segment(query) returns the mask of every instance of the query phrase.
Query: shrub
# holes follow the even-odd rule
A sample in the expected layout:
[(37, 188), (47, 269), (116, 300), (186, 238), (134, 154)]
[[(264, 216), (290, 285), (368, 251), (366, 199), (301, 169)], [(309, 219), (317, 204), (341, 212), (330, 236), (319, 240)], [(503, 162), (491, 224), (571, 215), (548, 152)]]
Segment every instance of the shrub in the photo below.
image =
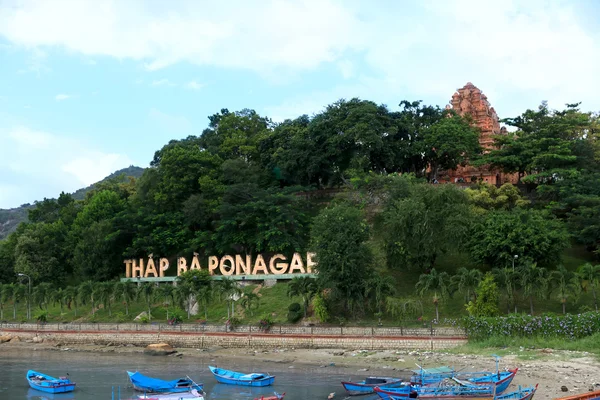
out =
[(167, 322), (168, 322), (169, 325), (176, 325), (183, 322), (183, 316), (180, 312), (176, 311), (172, 311), (170, 317)]
[(291, 323), (297, 323), (303, 316), (302, 308), (300, 304), (298, 303), (292, 303), (288, 308), (287, 320)]
[(39, 311), (34, 317), (38, 323), (46, 323), (48, 319), (48, 313), (45, 311)]
[(559, 316), (547, 314), (536, 316), (512, 314), (506, 317), (491, 317), (487, 318), (477, 317), (466, 317), (459, 322), (467, 331), (470, 340), (482, 340), (494, 336), (527, 337), (537, 336), (547, 338), (577, 339), (589, 336), (600, 332), (600, 313), (590, 312), (579, 314), (570, 314)]
[(116, 322), (121, 323), (126, 322), (127, 320), (127, 316), (121, 312), (120, 312), (116, 314), (115, 315), (114, 317)]
[(146, 315), (144, 315), (140, 317), (139, 322), (143, 324), (146, 324), (150, 322), (150, 320), (148, 316)]
[(329, 315), (325, 301), (321, 295), (316, 295), (313, 300), (313, 308), (315, 316), (319, 319), (320, 322), (325, 322), (329, 319)]
[(266, 315), (259, 321), (258, 325), (260, 330), (266, 332), (268, 332), (271, 327), (273, 324), (273, 322), (271, 318), (267, 315)]

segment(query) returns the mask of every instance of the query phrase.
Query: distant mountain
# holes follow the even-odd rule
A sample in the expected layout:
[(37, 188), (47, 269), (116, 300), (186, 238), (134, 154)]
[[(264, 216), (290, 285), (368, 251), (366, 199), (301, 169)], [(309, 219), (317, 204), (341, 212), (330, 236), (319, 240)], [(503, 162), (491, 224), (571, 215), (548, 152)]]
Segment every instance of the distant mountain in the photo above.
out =
[[(36, 206), (31, 204), (27, 204), (24, 204), (17, 208), (7, 209), (0, 209), (0, 241), (11, 233), (12, 233), (21, 222), (26, 222), (28, 217), (28, 210)], [(121, 169), (113, 173), (100, 181), (93, 184), (85, 188), (82, 188), (72, 193), (72, 197), (77, 200), (83, 200), (86, 194), (95, 187), (98, 183), (103, 182), (109, 179), (117, 177), (123, 174), (126, 180), (130, 177), (139, 178), (144, 171), (144, 168), (138, 167), (133, 165), (126, 168)]]

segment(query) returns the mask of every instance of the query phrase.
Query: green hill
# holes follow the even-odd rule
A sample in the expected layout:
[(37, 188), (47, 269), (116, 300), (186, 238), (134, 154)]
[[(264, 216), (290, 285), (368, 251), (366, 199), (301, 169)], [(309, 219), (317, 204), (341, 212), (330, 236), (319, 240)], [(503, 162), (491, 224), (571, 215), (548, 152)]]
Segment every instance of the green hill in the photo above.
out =
[[(8, 209), (0, 209), (0, 240), (2, 240), (15, 230), (21, 222), (26, 222), (28, 217), (28, 210), (36, 205), (27, 203), (20, 206), (20, 207)], [(71, 194), (75, 200), (83, 200), (86, 193), (93, 189), (96, 184), (119, 176), (124, 174), (124, 178), (132, 177), (137, 178), (141, 176), (145, 168), (143, 168), (131, 165), (131, 166), (116, 171), (100, 181), (85, 188), (78, 189), (78, 190)]]

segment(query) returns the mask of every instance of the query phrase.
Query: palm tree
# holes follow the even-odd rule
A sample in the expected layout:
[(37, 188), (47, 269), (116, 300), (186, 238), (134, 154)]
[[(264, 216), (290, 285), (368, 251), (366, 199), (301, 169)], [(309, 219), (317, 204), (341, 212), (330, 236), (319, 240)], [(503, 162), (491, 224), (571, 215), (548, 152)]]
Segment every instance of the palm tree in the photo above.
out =
[(418, 314), (420, 311), (420, 315), (424, 314), (423, 313), (423, 309), (421, 301), (414, 299), (406, 299), (390, 297), (387, 297), (385, 301), (386, 307), (386, 311), (391, 314), (393, 318), (397, 317), (399, 322), (409, 316)]
[(94, 282), (90, 281), (87, 281), (80, 284), (77, 291), (78, 296), (82, 304), (86, 304), (88, 300), (91, 302), (92, 310), (92, 314), (93, 316), (95, 311), (94, 290)]
[(515, 300), (516, 296), (515, 294), (516, 290), (516, 279), (517, 281), (516, 273), (512, 269), (504, 267), (506, 268), (494, 268), (493, 273), (497, 282), (500, 288), (504, 289), (506, 297), (507, 303), (507, 313), (510, 314), (511, 312), (511, 304), (514, 304), (514, 312), (517, 313), (517, 305)]
[(124, 302), (126, 311), (126, 315), (129, 315), (129, 305), (131, 300), (135, 297), (136, 293), (135, 287), (133, 283), (128, 281), (129, 282), (122, 282), (118, 281), (114, 285), (113, 291), (115, 299), (120, 299)]
[(163, 305), (166, 306), (167, 314), (167, 321), (169, 318), (169, 305), (174, 302), (175, 291), (175, 287), (170, 284), (162, 284), (164, 285), (159, 285), (156, 291), (156, 296), (161, 299), (164, 299)]
[(12, 290), (11, 296), (11, 300), (13, 304), (13, 319), (17, 320), (16, 319), (16, 316), (17, 306), (19, 302), (27, 296), (27, 289), (25, 285), (21, 284), (11, 284)]
[(61, 288), (58, 288), (51, 293), (51, 297), (54, 304), (58, 303), (60, 308), (60, 314), (63, 315), (63, 307), (65, 298), (65, 290)]
[(461, 293), (466, 294), (465, 303), (471, 302), (471, 296), (472, 292), (475, 298), (476, 296), (476, 289), (483, 276), (482, 272), (478, 269), (469, 269), (462, 267), (458, 270), (456, 275), (452, 276), (451, 283), (452, 288), (456, 290)]
[(114, 284), (111, 282), (98, 282), (94, 287), (93, 293), (96, 300), (103, 303), (104, 307), (108, 309), (109, 317), (112, 316), (111, 304), (114, 297)]
[(569, 297), (576, 297), (580, 294), (581, 286), (577, 278), (574, 273), (568, 270), (564, 266), (560, 265), (556, 270), (551, 272), (550, 278), (550, 282), (553, 288), (556, 289), (558, 298), (562, 305), (563, 314), (566, 314), (566, 304)]
[(155, 289), (156, 288), (154, 283), (149, 282), (145, 282), (138, 287), (138, 295), (142, 295), (144, 297), (145, 301), (147, 307), (148, 319), (151, 320), (151, 301), (153, 297)]
[(47, 282), (43, 282), (36, 286), (34, 290), (34, 297), (40, 309), (45, 309), (47, 312), (48, 301), (51, 297), (52, 291), (52, 285)]
[(241, 306), (245, 309), (243, 310), (249, 311), (251, 315), (253, 315), (253, 311), (252, 310), (253, 306), (258, 309), (260, 301), (260, 297), (256, 294), (252, 292), (247, 292), (242, 296), (241, 301)]
[(546, 297), (548, 293), (548, 287), (550, 279), (550, 273), (546, 268), (538, 267), (536, 263), (530, 263), (528, 262), (521, 266), (518, 271), (521, 277), (521, 288), (522, 286), (524, 296), (529, 297), (530, 309), (530, 314), (534, 315), (534, 305), (533, 300), (535, 296), (541, 299)]
[(78, 311), (78, 298), (77, 287), (69, 286), (64, 290), (63, 297), (64, 301), (69, 309), (72, 302), (74, 304), (75, 312), (75, 317), (77, 317)]
[(220, 290), (220, 295), (226, 297), (228, 304), (228, 320), (234, 316), (234, 297), (241, 294), (241, 291), (234, 280), (229, 278), (224, 278), (219, 282), (218, 286)]
[(600, 265), (592, 265), (591, 263), (587, 263), (578, 268), (577, 272), (579, 280), (581, 283), (581, 287), (585, 290), (591, 289), (593, 295), (595, 310), (598, 311), (597, 290), (600, 285)]
[(175, 290), (175, 294), (181, 304), (185, 306), (187, 313), (187, 317), (189, 321), (191, 311), (192, 302), (191, 300), (193, 292), (191, 284), (187, 282), (179, 282)]
[(0, 320), (4, 320), (4, 305), (10, 300), (12, 293), (12, 288), (10, 284), (2, 284), (4, 285), (0, 285)]
[(294, 277), (289, 284), (287, 290), (288, 297), (298, 296), (302, 297), (303, 305), (304, 316), (306, 319), (308, 306), (312, 297), (316, 294), (317, 290), (315, 279), (307, 276), (305, 277)]
[(439, 321), (439, 310), (438, 305), (440, 298), (445, 298), (448, 293), (448, 285), (451, 277), (445, 272), (438, 273), (433, 267), (429, 274), (421, 274), (415, 288), (418, 294), (422, 296), (427, 292), (435, 292), (432, 298), (435, 308), (436, 316), (436, 320)]
[(381, 323), (382, 307), (385, 303), (386, 298), (394, 295), (396, 290), (392, 280), (389, 277), (377, 274), (366, 282), (365, 291), (365, 298), (374, 297), (375, 305), (377, 310), (378, 322)]
[(206, 321), (207, 317), (208, 319), (207, 314), (208, 305), (213, 295), (213, 287), (212, 283), (207, 284), (209, 285), (204, 285), (200, 287), (200, 289), (196, 292), (196, 296), (197, 300), (201, 302), (203, 304), (204, 312), (204, 317)]

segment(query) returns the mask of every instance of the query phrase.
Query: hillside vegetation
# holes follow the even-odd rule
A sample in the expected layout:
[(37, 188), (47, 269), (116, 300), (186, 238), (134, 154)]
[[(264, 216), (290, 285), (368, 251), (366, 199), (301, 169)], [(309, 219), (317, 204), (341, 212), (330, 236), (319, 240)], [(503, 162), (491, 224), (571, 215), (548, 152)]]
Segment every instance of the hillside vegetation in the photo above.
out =
[[(28, 211), (36, 206), (29, 204), (24, 204), (19, 207), (10, 209), (0, 209), (0, 240), (4, 239), (11, 233), (15, 231), (18, 225), (28, 221)], [(83, 200), (86, 194), (91, 191), (94, 187), (100, 183), (117, 178), (125, 180), (132, 178), (139, 178), (145, 169), (135, 166), (130, 166), (116, 171), (101, 181), (84, 188), (79, 189), (70, 195), (76, 200)]]
[[(191, 299), (198, 299), (210, 319), (232, 318), (238, 307), (247, 309), (250, 320), (266, 314), (292, 320), (304, 317), (337, 323), (395, 323), (405, 321), (441, 320), (447, 316), (497, 314), (510, 312), (575, 311), (597, 308), (597, 293), (600, 288), (600, 268), (597, 264), (600, 241), (600, 153), (597, 116), (570, 104), (563, 110), (550, 110), (545, 104), (504, 122), (516, 128), (514, 135), (496, 137), (498, 149), (484, 153), (478, 144), (478, 133), (469, 120), (442, 108), (404, 101), (397, 113), (372, 102), (355, 99), (336, 102), (314, 117), (303, 116), (277, 124), (251, 110), (232, 112), (225, 109), (209, 118), (209, 125), (200, 135), (171, 141), (155, 153), (151, 166), (136, 180), (108, 179), (93, 186), (81, 201), (63, 193), (58, 199), (38, 202), (28, 213), (29, 220), (0, 243), (0, 280), (5, 303), (22, 306), (27, 297), (23, 279), (17, 280), (17, 273), (29, 275), (35, 288), (32, 300), (43, 310), (62, 299), (88, 306), (113, 302), (116, 308), (141, 303), (152, 313), (159, 313), (167, 302), (186, 314)], [(174, 290), (171, 285), (119, 285), (113, 281), (124, 274), (123, 258), (168, 257), (172, 266), (176, 257), (197, 254), (205, 267), (207, 256), (230, 254), (269, 255), (316, 252), (318, 278), (297, 279), (286, 285), (242, 293), (231, 281), (214, 282), (203, 269), (184, 276)], [(474, 181), (468, 189), (449, 184), (434, 184), (445, 172), (467, 162), (490, 165), (522, 177), (519, 187), (508, 184), (497, 187)], [(256, 299), (276, 293), (268, 303)], [(233, 304), (231, 297), (242, 296)]]

